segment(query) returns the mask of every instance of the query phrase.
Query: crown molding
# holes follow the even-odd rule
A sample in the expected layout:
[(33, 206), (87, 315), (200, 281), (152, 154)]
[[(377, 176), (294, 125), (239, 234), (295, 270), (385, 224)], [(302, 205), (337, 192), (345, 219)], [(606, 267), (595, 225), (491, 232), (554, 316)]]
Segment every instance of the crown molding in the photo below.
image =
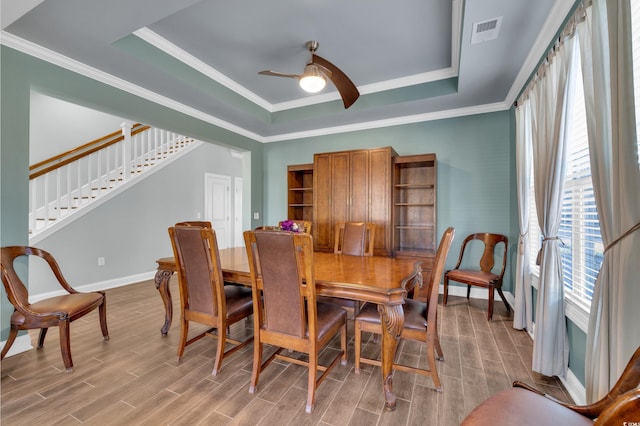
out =
[(358, 131), (424, 122), (480, 114), (502, 111), (509, 109), (512, 105), (503, 101), (498, 103), (488, 104), (433, 112), (392, 118), (351, 124), (346, 125), (285, 134), (276, 135), (264, 138), (264, 142), (266, 143), (305, 138)]
[(222, 128), (254, 140), (260, 140), (261, 136), (255, 133), (178, 102), (170, 98), (163, 96), (80, 62), (4, 31), (2, 31), (0, 40), (1, 44), (42, 60), (76, 73), (156, 103)]
[[(357, 131), (428, 121), (472, 115), (505, 110), (510, 108), (512, 102), (502, 102), (427, 113), (372, 121), (366, 121), (340, 126), (266, 136), (261, 135), (230, 123), (164, 96), (92, 67), (2, 30), (0, 40), (1, 44), (73, 72), (158, 104), (261, 143), (266, 143)], [(444, 72), (451, 73), (454, 69), (449, 69)], [(416, 78), (426, 78), (423, 74)]]

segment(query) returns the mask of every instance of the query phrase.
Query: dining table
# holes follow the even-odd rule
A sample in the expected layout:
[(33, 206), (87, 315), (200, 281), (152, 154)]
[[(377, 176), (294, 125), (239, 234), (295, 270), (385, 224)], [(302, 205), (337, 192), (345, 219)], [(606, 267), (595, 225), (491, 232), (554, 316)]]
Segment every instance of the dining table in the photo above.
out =
[[(375, 256), (360, 257), (324, 252), (314, 252), (314, 262), (317, 295), (342, 298), (377, 304), (377, 308), (381, 318), (382, 332), (381, 364), (383, 389), (386, 409), (391, 411), (395, 410), (396, 400), (393, 390), (393, 364), (404, 323), (404, 312), (402, 306), (406, 292), (404, 286), (407, 281), (422, 283), (422, 262), (416, 259)], [(244, 247), (219, 249), (220, 261), (225, 282), (250, 286), (252, 285), (247, 254)], [(169, 282), (173, 274), (177, 271), (175, 259), (171, 256), (155, 260), (158, 266), (154, 281), (165, 307), (165, 320), (161, 330), (162, 335), (167, 335), (172, 321), (173, 310)]]

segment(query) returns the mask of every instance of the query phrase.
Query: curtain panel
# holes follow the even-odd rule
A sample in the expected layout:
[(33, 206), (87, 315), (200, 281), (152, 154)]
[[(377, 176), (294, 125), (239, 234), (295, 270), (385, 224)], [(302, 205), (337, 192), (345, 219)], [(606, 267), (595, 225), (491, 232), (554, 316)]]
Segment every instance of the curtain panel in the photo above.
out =
[(537, 129), (533, 134), (532, 141), (536, 204), (539, 225), (543, 235), (540, 270), (540, 280), (536, 308), (536, 325), (534, 333), (533, 357), (532, 370), (548, 376), (567, 376), (569, 349), (564, 306), (564, 290), (562, 266), (558, 235), (561, 219), (562, 198), (566, 171), (567, 143), (569, 129), (568, 118), (571, 107), (573, 79), (571, 75), (572, 67), (576, 60), (575, 37), (568, 36), (561, 40), (554, 48), (546, 63), (540, 71), (542, 76), (534, 87), (530, 96), (532, 103), (532, 129)]
[(590, 314), (586, 353), (586, 400), (592, 402), (604, 396), (617, 380), (634, 351), (640, 344), (640, 333), (637, 328), (640, 323), (640, 264), (638, 256), (640, 252), (640, 174), (638, 158), (634, 100), (631, 13), (629, 0), (593, 0), (592, 5), (584, 11), (585, 19), (578, 27), (587, 118), (587, 128), (593, 185), (602, 238), (605, 245), (604, 258), (595, 286)]
[(532, 158), (531, 145), (530, 100), (528, 99), (518, 105), (516, 109), (516, 167), (517, 189), (518, 212), (520, 232), (516, 257), (515, 282), (515, 299), (513, 327), (520, 330), (525, 329), (532, 332), (532, 295), (529, 256), (529, 241), (530, 189), (531, 167)]

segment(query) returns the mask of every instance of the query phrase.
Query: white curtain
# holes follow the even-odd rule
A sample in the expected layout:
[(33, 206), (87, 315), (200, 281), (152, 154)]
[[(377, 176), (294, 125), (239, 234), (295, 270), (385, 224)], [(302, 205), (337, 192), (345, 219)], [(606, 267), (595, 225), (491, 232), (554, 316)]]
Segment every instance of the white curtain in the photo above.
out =
[(594, 191), (605, 250), (603, 263), (597, 279), (591, 307), (586, 352), (586, 380), (587, 402), (593, 402), (604, 396), (617, 380), (634, 351), (640, 344), (640, 228), (640, 175), (638, 160), (633, 89), (630, 0), (593, 0), (593, 6), (586, 9), (586, 19), (578, 28), (583, 68), (583, 74), (588, 134)]
[(516, 156), (517, 190), (518, 208), (520, 232), (516, 257), (515, 284), (515, 302), (513, 328), (518, 329), (527, 329), (530, 333), (532, 330), (532, 295), (529, 260), (529, 236), (528, 232), (529, 226), (530, 204), (529, 199), (532, 155), (531, 148), (530, 100), (526, 99), (517, 106), (516, 111)]
[(577, 50), (574, 37), (566, 37), (555, 47), (547, 59), (548, 63), (538, 71), (542, 76), (534, 87), (531, 94), (533, 119), (532, 128), (537, 129), (532, 138), (536, 204), (540, 228), (543, 234), (542, 252), (536, 309), (532, 369), (547, 376), (566, 376), (569, 349), (564, 306), (563, 276), (558, 234), (561, 218), (562, 198), (566, 166), (567, 146), (569, 127), (567, 123), (568, 113), (571, 109), (571, 91), (573, 79), (570, 74)]

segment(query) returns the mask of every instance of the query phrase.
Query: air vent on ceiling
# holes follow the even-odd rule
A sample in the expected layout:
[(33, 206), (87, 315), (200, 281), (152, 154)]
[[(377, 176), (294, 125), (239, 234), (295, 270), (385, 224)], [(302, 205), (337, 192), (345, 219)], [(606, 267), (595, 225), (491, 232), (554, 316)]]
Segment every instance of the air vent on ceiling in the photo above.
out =
[(501, 25), (502, 17), (499, 17), (488, 20), (474, 23), (473, 28), (471, 42), (473, 44), (479, 43), (495, 39), (497, 38)]

